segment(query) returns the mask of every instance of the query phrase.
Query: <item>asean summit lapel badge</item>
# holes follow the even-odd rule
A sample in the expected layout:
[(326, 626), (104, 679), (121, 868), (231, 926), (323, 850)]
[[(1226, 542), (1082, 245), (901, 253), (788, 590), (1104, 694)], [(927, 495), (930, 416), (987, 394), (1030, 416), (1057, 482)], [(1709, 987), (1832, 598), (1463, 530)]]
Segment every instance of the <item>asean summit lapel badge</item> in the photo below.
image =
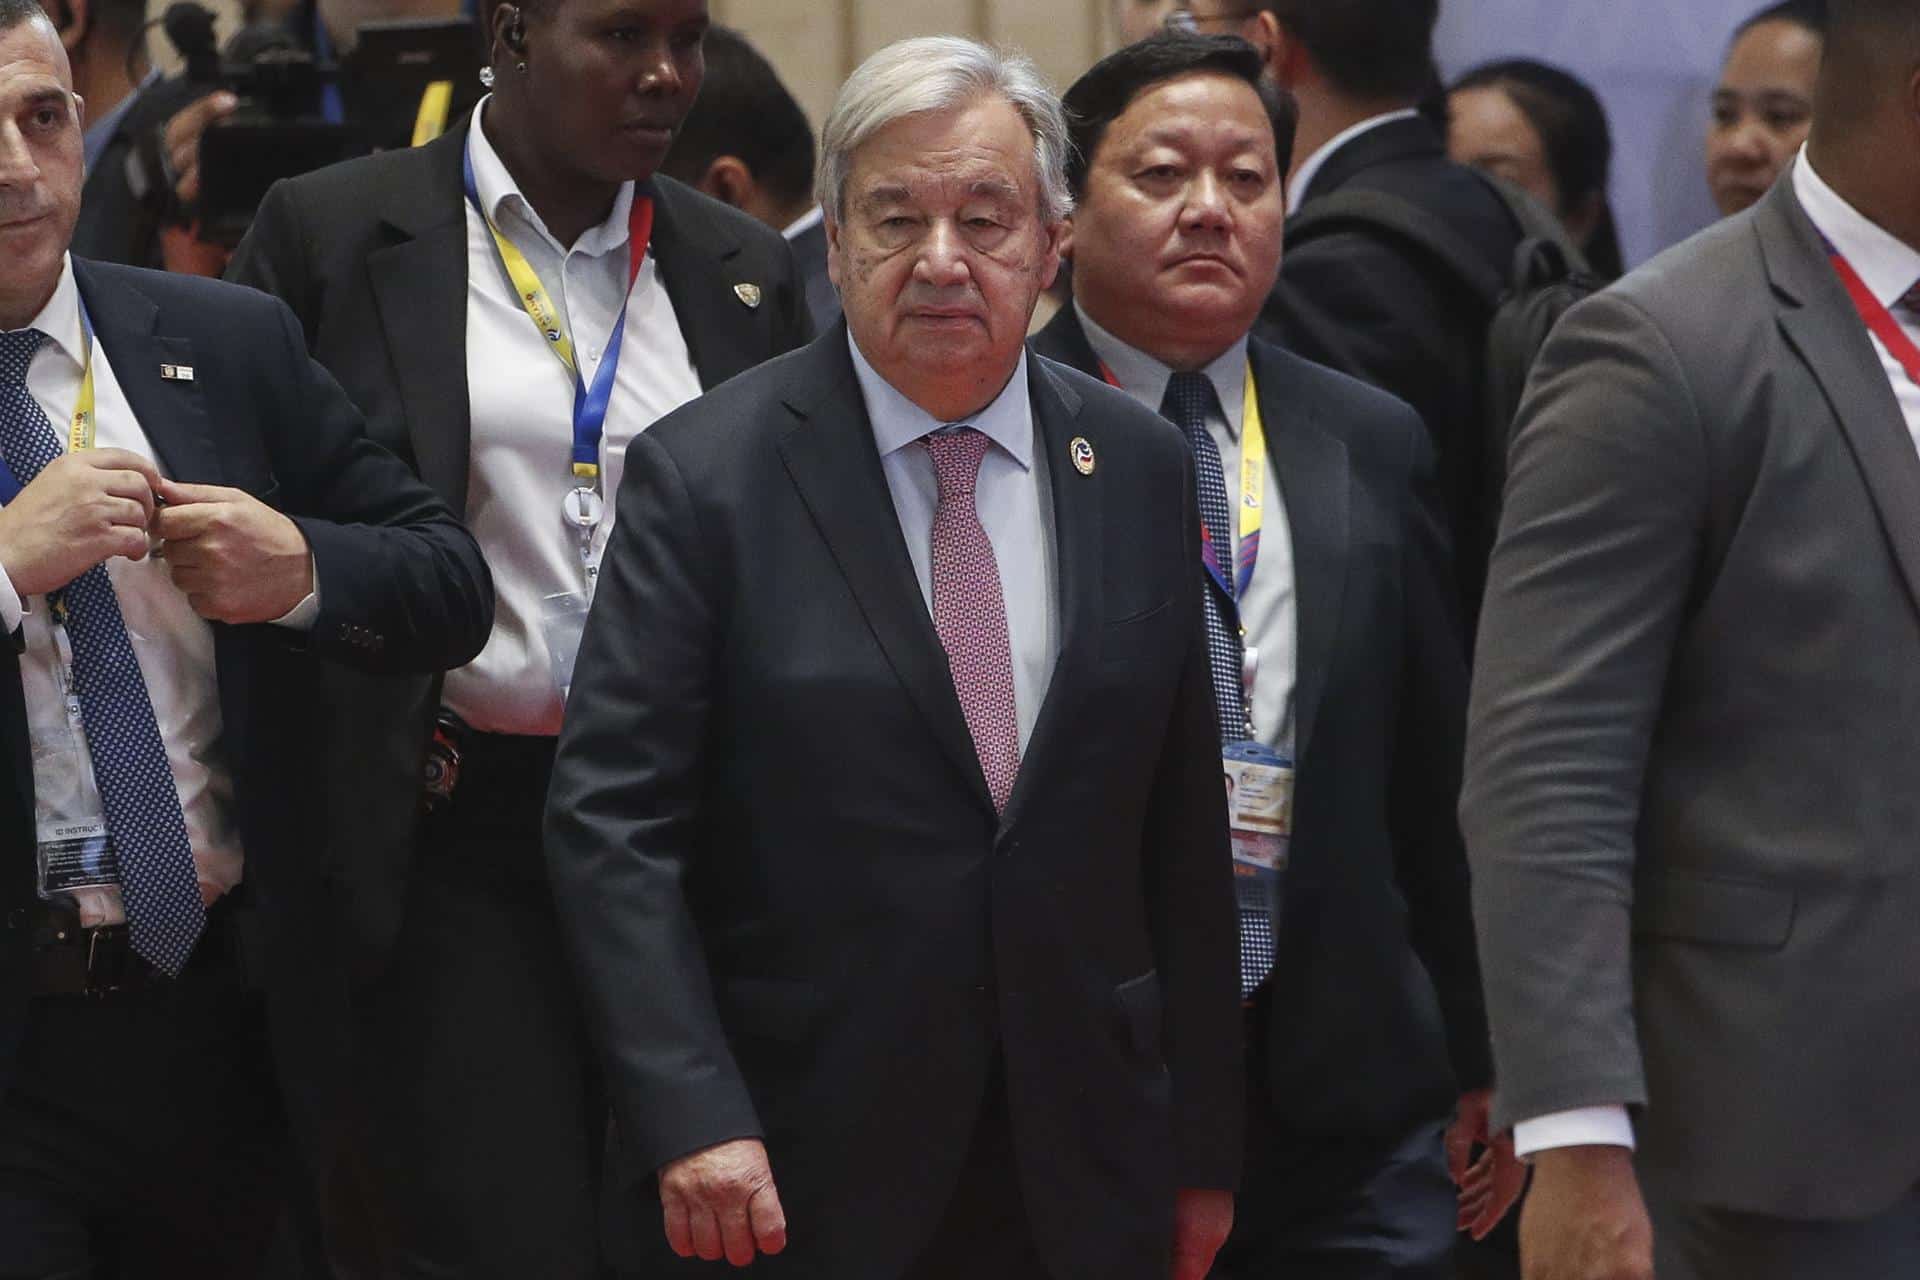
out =
[(751, 283), (738, 283), (733, 286), (733, 291), (739, 301), (750, 309), (757, 309), (762, 300), (762, 290), (758, 285)]
[(1091, 476), (1095, 469), (1095, 457), (1093, 447), (1086, 438), (1077, 436), (1070, 441), (1069, 450), (1072, 462), (1077, 471), (1084, 476)]

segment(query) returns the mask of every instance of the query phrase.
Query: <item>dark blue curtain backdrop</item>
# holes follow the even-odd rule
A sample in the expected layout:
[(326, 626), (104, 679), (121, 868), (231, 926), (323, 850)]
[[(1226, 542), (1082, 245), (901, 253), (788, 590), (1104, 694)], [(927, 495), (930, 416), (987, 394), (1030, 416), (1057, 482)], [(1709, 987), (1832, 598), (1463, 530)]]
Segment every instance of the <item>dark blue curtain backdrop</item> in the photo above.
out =
[(1480, 62), (1497, 57), (1528, 56), (1562, 65), (1592, 84), (1608, 109), (1615, 145), (1612, 198), (1627, 261), (1632, 266), (1708, 224), (1716, 216), (1704, 180), (1703, 148), (1711, 87), (1733, 28), (1764, 5), (1763, 0), (1443, 0), (1437, 42), (1443, 74), (1449, 79)]

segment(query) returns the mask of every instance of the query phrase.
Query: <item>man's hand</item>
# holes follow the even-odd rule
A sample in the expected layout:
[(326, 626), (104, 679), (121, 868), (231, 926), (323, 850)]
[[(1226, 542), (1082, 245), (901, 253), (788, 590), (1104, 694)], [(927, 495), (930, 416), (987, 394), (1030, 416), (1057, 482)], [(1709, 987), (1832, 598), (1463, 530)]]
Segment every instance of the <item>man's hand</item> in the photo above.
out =
[(1232, 1192), (1220, 1190), (1183, 1189), (1178, 1191), (1175, 1206), (1172, 1265), (1172, 1280), (1204, 1280), (1218, 1251), (1226, 1241), (1233, 1225), (1234, 1207)]
[(174, 193), (181, 204), (192, 205), (200, 194), (199, 165), (201, 138), (211, 124), (232, 114), (238, 106), (238, 99), (227, 91), (217, 91), (199, 99), (172, 116), (164, 126), (161, 145), (174, 180)]
[(763, 1143), (756, 1139), (738, 1139), (699, 1151), (667, 1164), (659, 1171), (659, 1187), (667, 1240), (677, 1255), (715, 1261), (723, 1257), (736, 1267), (747, 1266), (758, 1253), (776, 1255), (786, 1247), (787, 1227)]
[[(1457, 1230), (1467, 1231), (1475, 1241), (1484, 1240), (1519, 1199), (1526, 1185), (1528, 1169), (1515, 1153), (1511, 1134), (1490, 1135), (1491, 1090), (1475, 1090), (1461, 1096), (1455, 1118), (1446, 1131), (1445, 1144), (1450, 1173), (1458, 1189)], [(1476, 1161), (1471, 1157), (1475, 1145), (1485, 1148)]]
[(1520, 1248), (1523, 1280), (1654, 1280), (1651, 1223), (1633, 1171), (1631, 1151), (1616, 1146), (1581, 1146), (1543, 1151), (1535, 1156), (1534, 1185), (1520, 1216)]
[(148, 551), (148, 528), (154, 516), (154, 493), (162, 481), (152, 462), (117, 448), (68, 452), (51, 462), (0, 512), (0, 566), (20, 597), (42, 594), (61, 587), (112, 556), (143, 559)]
[(303, 535), (290, 519), (241, 490), (215, 486), (182, 484), (163, 480), (156, 491), (166, 505), (154, 515), (153, 528), (164, 544), (164, 553), (173, 581), (201, 618), (228, 623), (272, 622), (294, 609), (313, 590), (311, 553)]

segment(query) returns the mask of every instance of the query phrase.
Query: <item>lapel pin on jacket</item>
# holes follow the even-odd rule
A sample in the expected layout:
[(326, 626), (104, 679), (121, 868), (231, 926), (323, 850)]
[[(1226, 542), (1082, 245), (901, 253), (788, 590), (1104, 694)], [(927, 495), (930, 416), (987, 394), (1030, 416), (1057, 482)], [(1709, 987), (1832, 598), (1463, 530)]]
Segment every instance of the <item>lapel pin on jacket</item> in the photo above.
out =
[(1093, 475), (1096, 463), (1093, 447), (1085, 437), (1076, 436), (1070, 441), (1069, 450), (1072, 462), (1077, 471), (1084, 476)]
[(757, 284), (749, 283), (738, 283), (733, 286), (733, 291), (738, 299), (750, 309), (757, 309), (762, 300), (762, 290)]
[(160, 375), (163, 380), (194, 381), (194, 370), (192, 366), (168, 364), (161, 364), (160, 369)]

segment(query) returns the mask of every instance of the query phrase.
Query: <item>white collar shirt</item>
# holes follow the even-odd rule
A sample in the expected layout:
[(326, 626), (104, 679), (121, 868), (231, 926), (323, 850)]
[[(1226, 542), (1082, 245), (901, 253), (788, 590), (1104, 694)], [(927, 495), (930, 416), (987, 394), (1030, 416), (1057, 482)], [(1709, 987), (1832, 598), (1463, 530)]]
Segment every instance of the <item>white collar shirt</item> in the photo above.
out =
[[(479, 658), (447, 676), (444, 699), (474, 730), (543, 736), (557, 733), (585, 594), (585, 569), (578, 534), (562, 515), (566, 495), (580, 483), (571, 473), (573, 377), (535, 330), (505, 272), (487, 222), (469, 200), (466, 207), (468, 262), (466, 353), (471, 431), (467, 520), (492, 569), (497, 600), (495, 625)], [(605, 514), (590, 540), (596, 566), (614, 524), (626, 449), (635, 434), (702, 393), (699, 379), (651, 246), (629, 293), (629, 216), (635, 196), (634, 183), (623, 184), (607, 217), (567, 247), (553, 238), (486, 136), (484, 100), (467, 138), (479, 202), (533, 268), (565, 322), (583, 378), (591, 382), (625, 301), (624, 334), (599, 451)]]

